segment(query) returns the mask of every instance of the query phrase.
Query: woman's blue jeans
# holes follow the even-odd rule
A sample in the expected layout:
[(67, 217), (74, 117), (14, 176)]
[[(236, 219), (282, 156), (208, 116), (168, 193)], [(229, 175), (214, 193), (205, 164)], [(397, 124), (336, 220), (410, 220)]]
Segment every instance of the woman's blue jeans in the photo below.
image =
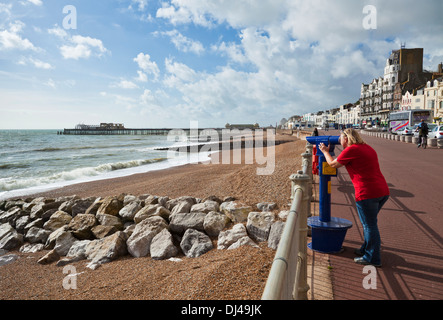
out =
[(377, 265), (381, 264), (381, 258), (380, 254), (381, 240), (377, 222), (377, 217), (379, 212), (390, 196), (385, 196), (379, 198), (369, 199), (356, 202), (357, 209), (361, 223), (362, 223), (364, 234), (364, 242), (360, 250), (363, 255), (363, 259), (373, 264)]

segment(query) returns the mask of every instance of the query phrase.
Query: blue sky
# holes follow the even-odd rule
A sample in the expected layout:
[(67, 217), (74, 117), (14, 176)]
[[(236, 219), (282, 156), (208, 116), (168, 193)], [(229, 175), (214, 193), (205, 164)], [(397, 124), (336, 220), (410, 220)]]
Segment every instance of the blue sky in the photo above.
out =
[[(122, 122), (128, 127), (190, 127), (190, 121), (198, 121), (200, 127), (222, 127), (227, 123), (258, 123), (264, 126), (277, 123), (283, 118), (327, 109), (358, 100), (361, 84), (381, 75), (389, 53), (405, 43), (408, 48), (421, 47), (425, 49), (424, 68), (434, 71), (443, 59), (443, 1), (361, 0), (259, 0), (94, 0), (0, 0), (0, 129), (30, 128), (35, 129), (51, 128), (58, 129), (74, 127), (77, 123), (96, 124), (103, 122)], [(368, 28), (363, 23), (368, 14), (362, 11), (368, 5), (376, 9), (376, 27)], [(76, 14), (70, 10), (63, 12), (64, 8), (75, 8)], [(74, 20), (77, 28), (71, 28)]]

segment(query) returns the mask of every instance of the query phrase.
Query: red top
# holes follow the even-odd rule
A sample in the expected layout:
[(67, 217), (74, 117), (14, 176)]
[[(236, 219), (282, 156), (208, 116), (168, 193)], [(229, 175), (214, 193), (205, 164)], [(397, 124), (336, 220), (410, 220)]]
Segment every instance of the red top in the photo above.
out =
[(345, 166), (349, 174), (355, 189), (355, 197), (357, 201), (382, 197), (390, 194), (388, 186), (380, 168), (377, 154), (373, 148), (366, 144), (354, 144), (344, 149), (336, 160), (341, 164)]

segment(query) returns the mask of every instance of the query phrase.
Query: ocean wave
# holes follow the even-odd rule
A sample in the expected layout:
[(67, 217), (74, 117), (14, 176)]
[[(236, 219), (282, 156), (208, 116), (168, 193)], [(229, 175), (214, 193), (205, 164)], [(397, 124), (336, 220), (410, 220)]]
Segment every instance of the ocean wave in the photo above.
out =
[(156, 159), (137, 160), (104, 164), (94, 167), (85, 167), (52, 174), (52, 175), (43, 177), (25, 178), (18, 179), (10, 178), (6, 178), (0, 179), (0, 191), (10, 191), (20, 189), (24, 189), (41, 186), (57, 183), (78, 180), (91, 177), (95, 177), (106, 173), (120, 170), (133, 168), (147, 165), (162, 162), (168, 160), (167, 158), (154, 158)]
[(70, 146), (56, 147), (46, 147), (23, 150), (18, 150), (17, 151), (15, 147), (11, 147), (12, 151), (3, 150), (0, 153), (3, 156), (8, 155), (28, 153), (49, 153), (71, 151), (92, 150), (113, 149), (120, 149), (122, 148), (127, 149), (133, 147), (139, 147), (140, 143), (129, 144), (125, 143), (125, 144), (119, 143), (121, 144), (117, 144), (87, 145)]
[(0, 170), (18, 169), (23, 169), (28, 168), (31, 166), (27, 164), (14, 163), (10, 163), (8, 164), (0, 164)]

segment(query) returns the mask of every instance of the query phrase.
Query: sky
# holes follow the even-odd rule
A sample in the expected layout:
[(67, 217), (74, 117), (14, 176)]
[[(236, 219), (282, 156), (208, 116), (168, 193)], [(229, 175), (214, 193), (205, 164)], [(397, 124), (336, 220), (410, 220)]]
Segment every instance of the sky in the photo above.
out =
[(54, 129), (73, 128), (76, 124), (122, 123), (128, 128), (189, 128), (196, 120), (200, 128), (223, 127), (227, 124), (258, 124), (262, 126), (276, 125), (283, 118), (326, 110), (358, 101), (362, 84), (382, 75), (389, 53), (405, 44), (407, 48), (424, 48), (424, 69), (435, 71), (443, 58), (443, 0), (410, 1), (406, 0), (171, 0), (0, 0), (0, 129)]

